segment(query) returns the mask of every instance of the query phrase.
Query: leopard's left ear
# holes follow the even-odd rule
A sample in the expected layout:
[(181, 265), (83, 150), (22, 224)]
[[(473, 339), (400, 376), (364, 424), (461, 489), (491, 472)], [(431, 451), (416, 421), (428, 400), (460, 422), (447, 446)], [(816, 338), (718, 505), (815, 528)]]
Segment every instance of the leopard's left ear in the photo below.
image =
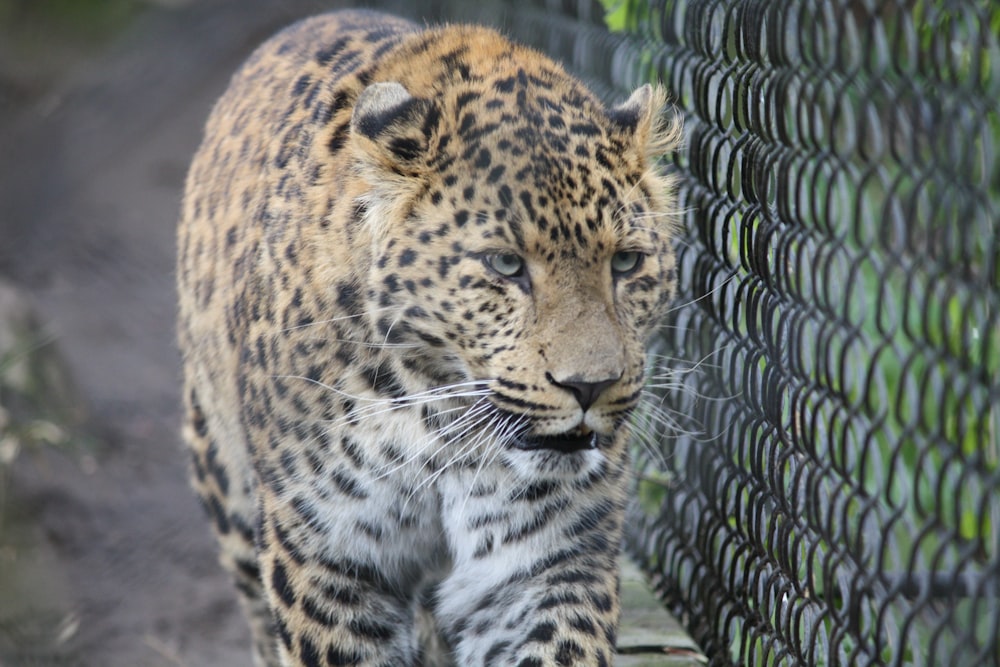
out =
[(396, 82), (381, 82), (370, 85), (361, 92), (355, 104), (351, 121), (351, 132), (360, 148), (380, 166), (403, 172), (411, 171), (426, 163), (428, 157), (429, 137), (436, 124), (439, 113), (435, 104), (430, 100), (413, 97), (402, 85)]
[(626, 101), (610, 109), (607, 114), (612, 123), (624, 134), (632, 136), (635, 143), (647, 153), (661, 155), (675, 147), (680, 137), (681, 127), (679, 116), (674, 115), (669, 119), (665, 117), (666, 94), (662, 86), (646, 84), (634, 91)]

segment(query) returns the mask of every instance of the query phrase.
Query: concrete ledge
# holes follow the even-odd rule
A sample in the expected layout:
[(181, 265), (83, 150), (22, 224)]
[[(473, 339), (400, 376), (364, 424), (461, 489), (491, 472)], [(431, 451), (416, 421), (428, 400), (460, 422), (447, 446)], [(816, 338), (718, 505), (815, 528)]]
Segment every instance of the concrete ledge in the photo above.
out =
[(623, 557), (621, 577), (622, 613), (616, 662), (619, 667), (701, 667), (709, 662), (693, 640), (650, 590), (644, 576), (630, 559)]

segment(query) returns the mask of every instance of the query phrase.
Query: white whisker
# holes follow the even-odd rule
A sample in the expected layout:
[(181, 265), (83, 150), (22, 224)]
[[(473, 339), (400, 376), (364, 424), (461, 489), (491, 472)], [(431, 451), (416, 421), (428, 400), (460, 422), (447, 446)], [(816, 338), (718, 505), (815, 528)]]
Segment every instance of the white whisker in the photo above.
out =
[[(482, 454), (461, 506), (459, 514), (463, 514), (475, 485), (484, 469), (491, 467), (496, 460), (500, 457), (504, 449), (503, 444), (516, 434), (524, 425), (527, 419), (524, 415), (520, 415), (514, 420), (504, 418), (495, 413), (489, 423), (482, 433), (490, 433), (494, 437), (488, 437), (486, 450)], [(492, 433), (495, 426), (500, 427), (498, 432)]]
[[(411, 496), (421, 489), (433, 485), (442, 474), (458, 462), (466, 458), (476, 451), (488, 429), (480, 428), (472, 438), (465, 440), (451, 458), (424, 479), (413, 489)], [(458, 420), (459, 421), (467, 417), (468, 422), (458, 435), (448, 434), (447, 440), (449, 444), (460, 438), (464, 438), (469, 431), (480, 426), (477, 422), (478, 418), (485, 412), (492, 412), (492, 406), (484, 402)]]
[[(477, 396), (477, 401), (470, 406), (460, 406), (441, 411), (435, 414), (440, 415), (460, 411), (464, 412), (459, 418), (430, 433), (423, 444), (404, 461), (386, 467), (378, 473), (378, 480), (392, 473), (413, 463), (421, 458), (427, 461), (431, 461), (448, 447), (465, 436), (469, 431), (475, 428), (481, 415), (492, 408), (485, 400), (489, 394), (488, 389), (480, 392), (466, 392), (471, 396)], [(426, 450), (431, 443), (438, 440), (440, 444), (434, 451), (428, 454)], [(442, 467), (442, 470), (451, 465), (455, 458), (454, 454), (452, 459)], [(464, 452), (470, 448), (466, 442), (459, 451)], [(422, 483), (415, 488), (414, 492), (426, 485)], [(436, 479), (437, 473), (431, 476)]]
[(316, 320), (305, 324), (301, 324), (281, 329), (275, 332), (277, 334), (287, 333), (312, 327), (321, 326), (363, 317), (364, 313), (357, 313), (359, 314), (346, 315), (320, 320)]
[(721, 282), (705, 293), (695, 298), (685, 302), (675, 304), (664, 313), (666, 315), (672, 313), (696, 303), (702, 300), (710, 297), (723, 288), (738, 275), (736, 271), (733, 271), (730, 275), (725, 278)]

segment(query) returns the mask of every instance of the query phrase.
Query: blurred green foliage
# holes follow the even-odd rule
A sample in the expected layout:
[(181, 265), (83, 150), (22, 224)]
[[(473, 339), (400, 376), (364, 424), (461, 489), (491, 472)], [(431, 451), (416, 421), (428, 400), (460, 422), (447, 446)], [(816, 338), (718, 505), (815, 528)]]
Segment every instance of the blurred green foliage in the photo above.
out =
[(145, 3), (141, 0), (0, 0), (0, 34), (14, 39), (22, 44), (31, 42), (41, 36), (69, 38), (85, 42), (103, 40), (117, 32), (135, 16)]

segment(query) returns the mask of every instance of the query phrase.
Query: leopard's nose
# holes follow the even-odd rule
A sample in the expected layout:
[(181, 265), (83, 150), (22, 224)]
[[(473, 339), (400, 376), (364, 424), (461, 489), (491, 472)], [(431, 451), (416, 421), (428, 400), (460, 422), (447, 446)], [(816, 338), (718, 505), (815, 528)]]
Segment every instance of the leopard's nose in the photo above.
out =
[(621, 375), (614, 378), (592, 381), (583, 379), (578, 376), (572, 376), (563, 380), (557, 380), (551, 374), (547, 374), (550, 381), (555, 385), (571, 391), (585, 413), (596, 401), (602, 392), (620, 379)]

